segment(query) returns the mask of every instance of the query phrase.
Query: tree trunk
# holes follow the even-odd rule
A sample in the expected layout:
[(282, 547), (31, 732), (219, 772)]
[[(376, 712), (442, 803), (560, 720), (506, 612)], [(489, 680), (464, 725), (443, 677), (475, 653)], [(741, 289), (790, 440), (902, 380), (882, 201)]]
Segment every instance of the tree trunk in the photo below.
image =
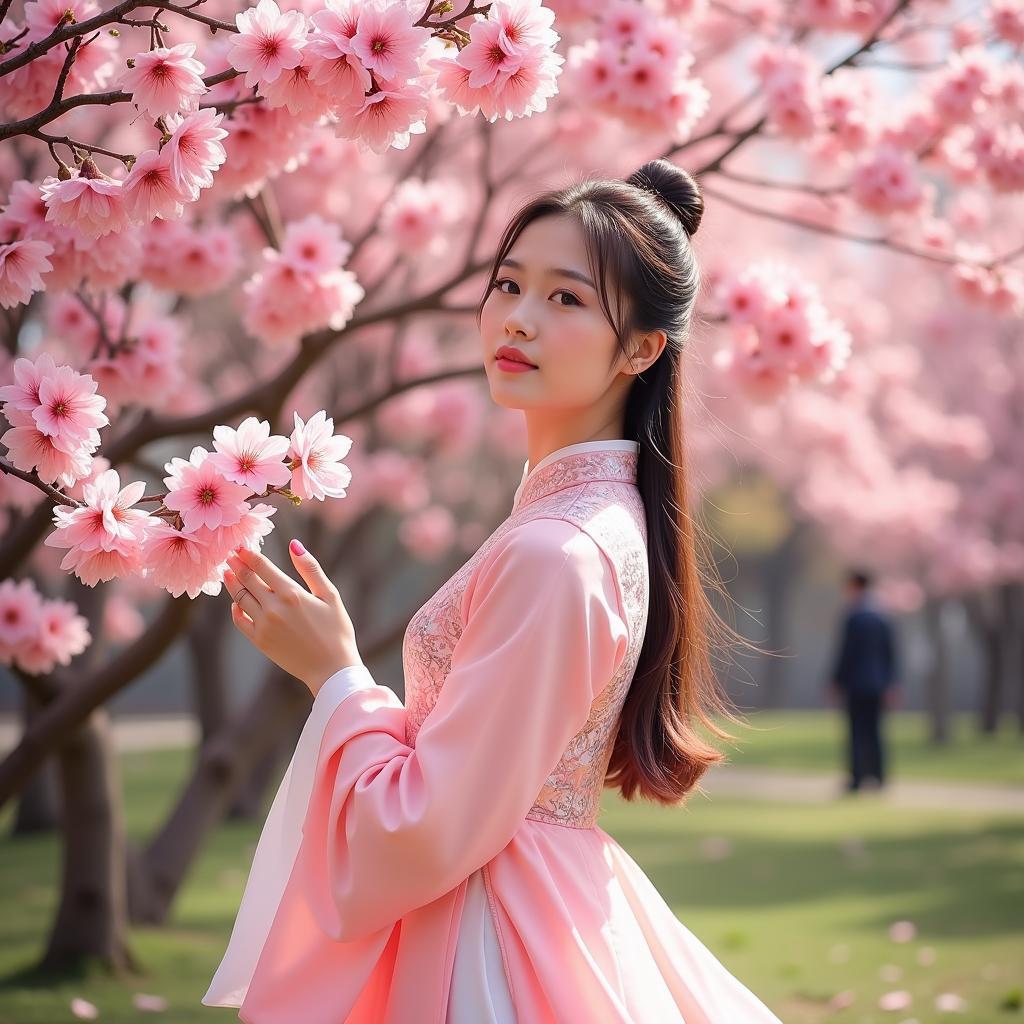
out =
[(929, 740), (934, 745), (947, 745), (950, 738), (949, 703), (948, 647), (943, 620), (945, 601), (940, 597), (933, 597), (927, 601), (924, 607), (924, 620), (932, 654), (932, 662), (925, 677), (925, 698), (929, 721)]
[(268, 788), (283, 775), (282, 764), (288, 761), (295, 749), (305, 721), (304, 716), (296, 720), (292, 729), (286, 731), (259, 759), (243, 781), (227, 814), (229, 820), (248, 820), (259, 819), (263, 815), (265, 798)]
[[(793, 567), (799, 556), (800, 541), (803, 531), (799, 524), (795, 524), (776, 548), (758, 561), (766, 615), (766, 643), (770, 651), (789, 653), (789, 615), (794, 580), (798, 577)], [(786, 696), (786, 673), (790, 658), (770, 656), (763, 660), (763, 688), (760, 708), (779, 708), (784, 705)]]
[[(11, 835), (21, 835), (53, 831), (59, 823), (60, 817), (59, 784), (56, 759), (51, 757), (43, 761), (19, 795)], [(38, 698), (26, 688), (23, 692), (23, 720), (27, 729), (40, 712), (42, 705)]]
[(97, 960), (116, 974), (138, 969), (128, 945), (124, 856), (125, 842), (117, 764), (113, 749), (109, 713), (98, 708), (59, 753), (60, 773), (63, 795), (63, 861), (60, 905), (40, 967), (45, 970), (78, 971), (88, 961)]
[[(787, 651), (790, 637), (790, 605), (793, 594), (793, 582), (797, 577), (794, 567), (800, 545), (800, 525), (795, 525), (776, 549), (760, 560), (762, 586), (764, 590), (768, 650)], [(767, 657), (764, 667), (764, 695), (761, 702), (761, 708), (781, 708), (785, 700), (785, 686), (788, 659), (779, 657)]]
[(996, 733), (1004, 702), (1011, 615), (1008, 586), (1003, 585), (965, 599), (970, 621), (975, 631), (982, 654), (983, 669), (978, 709), (978, 729), (984, 736)]
[(1012, 604), (1015, 612), (1011, 622), (1010, 637), (1013, 653), (1013, 659), (1011, 669), (1011, 677), (1016, 704), (1015, 709), (1019, 731), (1024, 735), (1024, 583), (1018, 582), (1012, 586)]
[(173, 901), (209, 830), (220, 822), (228, 805), (262, 756), (278, 748), (282, 734), (294, 735), (293, 730), (308, 714), (311, 701), (309, 691), (290, 675), (272, 665), (263, 684), (244, 712), (201, 748), (196, 770), (164, 825), (142, 854), (142, 871), (133, 872), (130, 896), (131, 918), (137, 923), (160, 924), (165, 922)]
[[(195, 705), (200, 727), (200, 743), (197, 749), (197, 758), (201, 758), (203, 747), (229, 725), (230, 710), (228, 698), (227, 625), (230, 619), (230, 596), (225, 593), (228, 600), (222, 600), (210, 614), (197, 619), (188, 635), (188, 648), (193, 667), (192, 684)], [(264, 790), (277, 763), (276, 756), (263, 765), (262, 782), (254, 802), (246, 791), (238, 794), (236, 801), (228, 810), (227, 817), (246, 820), (254, 816), (253, 806), (259, 804), (259, 797)], [(259, 764), (251, 776), (255, 787), (260, 770)]]
[(187, 635), (188, 651), (193, 665), (192, 682), (195, 705), (200, 727), (201, 745), (214, 736), (226, 725), (229, 715), (228, 698), (228, 677), (225, 655), (226, 625), (230, 611), (230, 601), (205, 598), (209, 605), (205, 614), (194, 618)]

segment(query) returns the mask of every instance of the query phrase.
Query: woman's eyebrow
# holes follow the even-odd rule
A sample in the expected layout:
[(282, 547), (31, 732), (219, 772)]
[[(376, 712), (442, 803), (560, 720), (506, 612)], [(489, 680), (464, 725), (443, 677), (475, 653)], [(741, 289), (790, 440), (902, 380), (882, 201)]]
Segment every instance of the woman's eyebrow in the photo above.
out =
[[(591, 279), (584, 273), (572, 269), (564, 268), (548, 268), (546, 273), (553, 275), (558, 275), (578, 280), (596, 290), (595, 286)], [(507, 265), (515, 269), (523, 269), (523, 265), (519, 262), (509, 257), (505, 257), (500, 264), (502, 266)]]

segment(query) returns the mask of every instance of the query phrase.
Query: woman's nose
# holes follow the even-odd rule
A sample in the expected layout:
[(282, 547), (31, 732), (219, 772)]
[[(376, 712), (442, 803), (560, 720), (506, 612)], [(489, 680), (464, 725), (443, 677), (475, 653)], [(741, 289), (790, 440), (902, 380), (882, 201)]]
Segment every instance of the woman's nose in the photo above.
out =
[(520, 303), (516, 308), (508, 313), (505, 323), (506, 333), (512, 335), (522, 335), (530, 338), (534, 332), (534, 319), (528, 309), (524, 308), (525, 303)]

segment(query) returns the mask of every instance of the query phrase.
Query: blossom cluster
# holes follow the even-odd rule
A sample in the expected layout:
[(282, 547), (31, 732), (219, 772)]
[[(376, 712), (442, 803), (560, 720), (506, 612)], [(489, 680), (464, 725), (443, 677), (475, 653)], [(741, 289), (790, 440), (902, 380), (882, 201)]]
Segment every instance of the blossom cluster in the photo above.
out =
[(816, 287), (790, 268), (769, 260), (751, 265), (720, 283), (718, 297), (726, 317), (734, 329), (734, 344), (716, 354), (716, 365), (738, 383), (749, 397), (756, 400), (774, 398), (798, 381), (829, 380), (848, 362), (852, 339), (843, 324), (829, 314)]
[(679, 33), (679, 23), (631, 0), (615, 0), (601, 8), (595, 27), (595, 37), (569, 50), (570, 67), (580, 90), (595, 108), (620, 119), (641, 131), (666, 133), (675, 141), (682, 142), (689, 138), (696, 124), (709, 108), (710, 94), (700, 79), (688, 74), (695, 58)]
[(114, 179), (102, 173), (91, 158), (86, 158), (79, 169), (61, 177), (47, 176), (41, 186), (41, 195), (47, 207), (46, 220), (78, 233), (83, 244), (108, 233), (119, 232), (130, 225), (147, 223), (155, 218), (175, 219), (181, 216), (185, 203), (198, 199), (200, 190), (213, 184), (213, 171), (223, 163), (226, 155), (221, 140), (229, 133), (220, 125), (225, 115), (205, 108), (185, 115), (173, 114), (166, 117), (167, 137), (159, 149), (146, 149), (136, 159), (124, 180)]
[(997, 315), (1018, 315), (1024, 312), (1024, 272), (1008, 266), (990, 268), (964, 263), (952, 267), (952, 281), (957, 294), (972, 306), (989, 310)]
[(83, 652), (92, 640), (86, 619), (78, 613), (75, 603), (61, 599), (44, 599), (31, 579), (20, 580), (6, 579), (0, 582), (0, 664), (17, 667), (30, 675), (50, 673), (57, 663), (68, 665), (72, 657)]
[(341, 238), (339, 227), (313, 214), (287, 225), (280, 251), (269, 247), (263, 250), (263, 267), (246, 282), (242, 289), (244, 304), (241, 311), (243, 323), (251, 335), (270, 344), (281, 344), (292, 341), (311, 331), (325, 327), (338, 330), (347, 323), (365, 292), (353, 273), (340, 267), (351, 253), (352, 245)]
[(468, 41), (454, 59), (446, 56), (444, 41), (434, 34), (437, 26), (422, 18), (423, 4), (402, 0), (331, 0), (308, 17), (300, 10), (281, 11), (274, 0), (259, 0), (257, 6), (236, 16), (238, 34), (229, 44), (227, 59), (232, 68), (245, 74), (244, 86), (257, 89), (271, 107), (286, 107), (292, 115), (314, 120), (327, 116), (337, 136), (353, 139), (377, 153), (408, 147), (411, 135), (424, 133), (431, 93), (434, 89), (463, 113), (481, 112), (490, 120), (526, 116), (546, 108), (546, 99), (557, 91), (554, 83), (564, 59), (553, 51), (559, 36), (550, 28), (554, 15), (536, 0), (495, 0), (468, 28)]
[[(153, 514), (135, 506), (144, 498), (145, 484), (138, 480), (123, 487), (117, 470), (106, 469), (82, 485), (83, 502), (57, 505), (52, 515), (56, 530), (43, 540), (47, 546), (68, 549), (59, 567), (74, 574), (87, 585), (138, 574), (175, 596), (219, 593), (228, 555), (239, 546), (256, 547), (273, 528), (268, 520), (277, 509), (265, 503), (250, 504), (248, 499), (276, 492), (297, 500), (344, 496), (352, 475), (342, 461), (351, 448), (351, 437), (334, 434), (334, 422), (322, 409), (305, 421), (296, 412), (290, 437), (271, 435), (269, 422), (249, 417), (236, 428), (218, 424), (213, 431), (213, 451), (195, 445), (188, 459), (174, 458), (165, 464), (167, 493), (147, 500), (163, 500)], [(23, 357), (13, 363), (17, 383), (0, 388), (2, 411), (15, 426), (2, 436), (14, 467), (70, 485), (96, 469), (91, 453), (98, 440), (97, 427), (106, 422), (100, 396), (92, 395), (96, 383), (43, 353), (35, 362)], [(38, 461), (44, 439), (67, 460), (67, 472), (62, 473), (53, 453)], [(32, 432), (33, 442), (15, 431)]]
[[(12, 195), (0, 218), (0, 307), (9, 308), (26, 303), (34, 291), (75, 286), (86, 276), (93, 288), (119, 287), (130, 270), (139, 266), (139, 240), (130, 230), (158, 220), (178, 220), (223, 166), (226, 190), (253, 195), (265, 177), (284, 169), (305, 144), (303, 136), (325, 122), (340, 136), (378, 153), (408, 147), (411, 135), (424, 132), (430, 103), (440, 97), (465, 114), (480, 112), (490, 120), (527, 116), (545, 109), (565, 59), (554, 51), (553, 12), (536, 0), (495, 0), (460, 33), (458, 56), (447, 56), (457, 30), (423, 17), (423, 4), (412, 0), (331, 0), (308, 16), (303, 10), (282, 11), (274, 0), (263, 0), (235, 16), (237, 34), (205, 43), (201, 56), (195, 43), (185, 42), (135, 53), (118, 72), (120, 36), (103, 32), (80, 40), (64, 89), (90, 93), (109, 86), (128, 94), (134, 107), (161, 131), (155, 145), (135, 155), (124, 154), (119, 175), (106, 174), (92, 157), (76, 150), (75, 167), (58, 160), (58, 173), (30, 185), (31, 195)], [(66, 49), (55, 46), (5, 77), (5, 113), (26, 117), (46, 107), (53, 96)], [(25, 26), (4, 25), (0, 42), (19, 37), (26, 43), (40, 42), (69, 17), (78, 23), (101, 13), (94, 0), (32, 0), (25, 4)], [(208, 87), (205, 79), (232, 70), (240, 74)], [(231, 110), (231, 122), (215, 108), (218, 103)]]
[(182, 216), (185, 204), (195, 201), (214, 181), (213, 173), (226, 159), (221, 141), (229, 133), (220, 125), (224, 115), (207, 108), (183, 115), (169, 115), (163, 119), (167, 132), (159, 148), (142, 151), (123, 180), (109, 177), (88, 156), (74, 171), (62, 165), (60, 177), (48, 176), (39, 184), (24, 180), (14, 182), (0, 218), (0, 305), (8, 308), (28, 302), (33, 292), (73, 287), (86, 276), (92, 288), (117, 287), (142, 264), (141, 240), (130, 229), (152, 224), (155, 218), (174, 220)]
[(106, 399), (96, 393), (98, 385), (91, 375), (78, 373), (68, 366), (57, 366), (50, 354), (43, 352), (35, 362), (23, 357), (14, 361), (15, 383), (0, 387), (0, 409), (11, 426), (0, 438), (0, 443), (6, 446), (13, 466), (26, 472), (34, 471), (43, 483), (70, 486), (76, 481), (89, 475), (92, 454), (100, 445), (99, 429), (110, 422), (105, 413)]
[[(760, 82), (767, 123), (785, 139), (813, 141), (820, 152), (845, 151), (858, 157), (850, 184), (852, 199), (871, 212), (882, 215), (904, 212), (918, 213), (931, 198), (918, 179), (918, 164), (931, 150), (964, 183), (981, 178), (996, 192), (1018, 192), (1024, 189), (1024, 131), (1017, 116), (1024, 93), (1024, 70), (1012, 63), (1001, 64), (980, 45), (967, 45), (951, 55), (946, 66), (929, 74), (919, 92), (891, 110), (884, 108), (871, 82), (864, 74), (849, 67), (825, 76), (820, 62), (800, 47), (764, 44), (752, 58), (752, 69)], [(1013, 35), (1012, 22), (1006, 16), (1001, 23), (1008, 35)]]

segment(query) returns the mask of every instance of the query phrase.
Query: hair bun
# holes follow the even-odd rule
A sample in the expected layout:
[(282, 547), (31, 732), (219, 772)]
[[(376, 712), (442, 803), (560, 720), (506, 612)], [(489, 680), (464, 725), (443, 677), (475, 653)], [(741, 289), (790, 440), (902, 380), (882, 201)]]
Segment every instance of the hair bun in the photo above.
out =
[(688, 235), (693, 236), (699, 227), (704, 209), (704, 201), (696, 180), (686, 171), (665, 159), (659, 158), (648, 162), (631, 174), (625, 181), (630, 184), (653, 193), (660, 199), (676, 214)]

